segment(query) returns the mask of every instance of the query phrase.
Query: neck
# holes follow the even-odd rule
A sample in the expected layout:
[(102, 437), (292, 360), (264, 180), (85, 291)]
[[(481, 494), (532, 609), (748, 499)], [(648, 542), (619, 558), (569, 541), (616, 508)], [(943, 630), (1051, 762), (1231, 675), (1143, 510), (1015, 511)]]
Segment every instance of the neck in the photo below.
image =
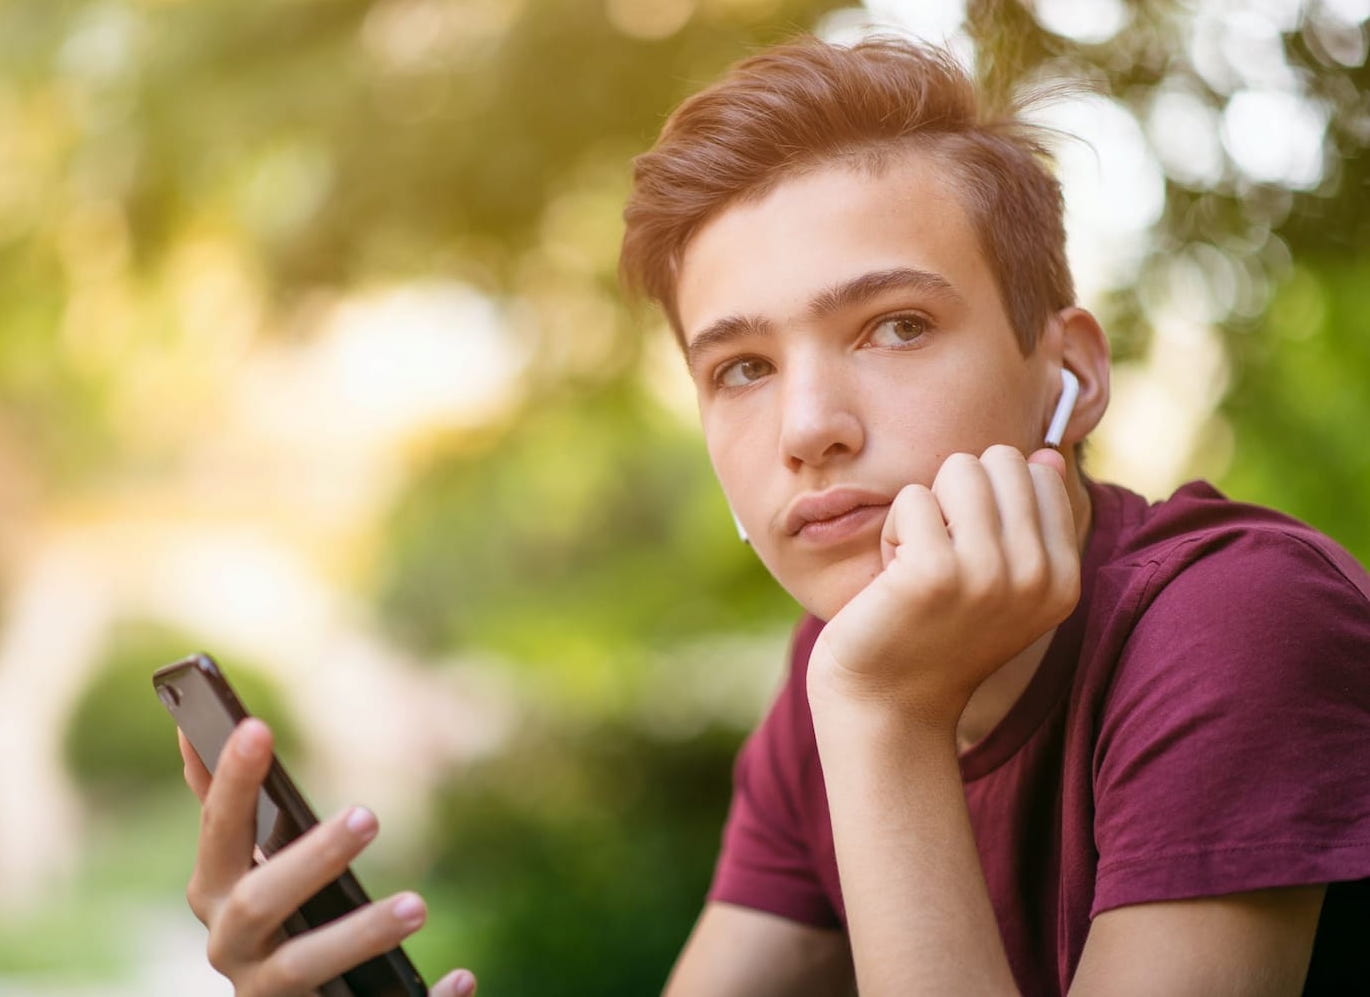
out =
[(1026, 689), (1041, 663), (1055, 633), (1053, 628), (999, 668), (977, 686), (960, 717), (956, 729), (957, 750), (963, 754), (980, 741), (1001, 722)]

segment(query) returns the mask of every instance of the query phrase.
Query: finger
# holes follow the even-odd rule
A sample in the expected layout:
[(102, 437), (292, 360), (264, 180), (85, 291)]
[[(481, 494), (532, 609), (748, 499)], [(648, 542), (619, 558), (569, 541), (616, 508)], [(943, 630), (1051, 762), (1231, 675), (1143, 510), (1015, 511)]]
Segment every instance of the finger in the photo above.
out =
[(1064, 456), (1050, 447), (1036, 451), (1028, 457), (1029, 468), (1033, 476), (1034, 488), (1038, 495), (1039, 519), (1042, 523), (1044, 540), (1051, 535), (1060, 546), (1056, 553), (1063, 553), (1068, 550), (1071, 561), (1079, 562), (1078, 539), (1075, 532), (1074, 510), (1070, 503), (1066, 480), (1067, 471)]
[(989, 587), (1003, 577), (1004, 558), (1001, 543), (1002, 526), (994, 494), (985, 468), (979, 459), (970, 454), (956, 453), (947, 458), (934, 480), (933, 491), (942, 510), (962, 572), (973, 587)]
[(239, 723), (222, 750), (204, 802), (196, 865), (189, 893), (193, 910), (205, 921), (239, 878), (252, 867), (258, 794), (271, 762), (272, 733), (261, 720), (249, 718)]
[(1034, 453), (1028, 464), (1039, 512), (1038, 517), (1044, 542), (1066, 543), (1078, 560), (1078, 546), (1075, 530), (1074, 516), (1064, 478), (1052, 463), (1035, 459), (1039, 456)]
[(212, 776), (182, 731), (177, 728), (178, 742), (184, 765), (183, 772), (186, 783), (195, 794), (202, 804), (207, 796)]
[(996, 505), (1004, 535), (1009, 538), (1022, 532), (1036, 537), (1039, 533), (1036, 494), (1026, 459), (1020, 451), (1011, 446), (995, 445), (986, 450), (981, 459)]
[(246, 986), (253, 993), (277, 995), (296, 994), (309, 991), (370, 959), (389, 951), (424, 924), (427, 916), (426, 905), (418, 894), (406, 892), (363, 907), (284, 943), (256, 968)]
[(316, 826), (240, 879), (221, 909), (215, 928), (216, 958), (229, 965), (247, 961), (259, 954), (292, 912), (342, 874), (353, 860), (376, 835), (379, 826), (373, 814), (364, 807), (353, 807)]
[(469, 970), (458, 969), (441, 978), (430, 990), (430, 997), (474, 997), (477, 991), (477, 979)]
[(931, 560), (949, 560), (954, 556), (942, 511), (932, 491), (921, 484), (909, 484), (897, 494), (882, 528), (881, 542), (883, 562), (886, 566), (904, 551), (910, 552), (918, 562), (925, 563)]
[(1036, 451), (1027, 458), (1029, 464), (1052, 467), (1064, 481), (1067, 471), (1065, 457), (1060, 451), (1053, 448), (1044, 448)]
[(1036, 490), (1028, 464), (1022, 453), (1013, 447), (1000, 445), (989, 448), (981, 458), (996, 502), (1002, 529), (1002, 540), (1009, 576), (1019, 590), (1037, 589), (1046, 582), (1049, 564), (1043, 541)]
[(1054, 468), (1046, 464), (1034, 461), (1028, 465), (1038, 502), (1043, 544), (1051, 567), (1052, 587), (1062, 604), (1068, 608), (1073, 607), (1079, 596), (1080, 576), (1080, 555), (1073, 512), (1063, 478)]

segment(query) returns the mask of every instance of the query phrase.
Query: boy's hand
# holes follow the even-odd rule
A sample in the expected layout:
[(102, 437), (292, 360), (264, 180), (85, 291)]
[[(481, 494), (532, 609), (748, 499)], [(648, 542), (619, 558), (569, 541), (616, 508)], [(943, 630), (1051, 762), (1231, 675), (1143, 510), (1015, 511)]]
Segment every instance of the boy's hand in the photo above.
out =
[(940, 728), (953, 728), (973, 691), (989, 675), (1068, 616), (1079, 597), (1080, 558), (1061, 456), (1053, 450), (1038, 451), (1026, 459), (1015, 447), (992, 446), (979, 458), (962, 453), (948, 457), (930, 488), (910, 484), (896, 496), (882, 532), (883, 570), (836, 615), (823, 630), (811, 656), (808, 689), (814, 703), (842, 703), (894, 710)]
[[(179, 739), (187, 783), (204, 805), (196, 865), (186, 894), (193, 912), (209, 929), (208, 955), (211, 965), (231, 981), (238, 997), (280, 997), (310, 993), (315, 987), (396, 946), (425, 923), (426, 910), (421, 897), (407, 892), (373, 903), (303, 935), (287, 939), (280, 927), (305, 900), (338, 876), (377, 834), (376, 818), (362, 807), (353, 807), (316, 826), (261, 865), (253, 865), (257, 795), (271, 763), (272, 734), (262, 721), (251, 718), (240, 723), (225, 745), (213, 779), (182, 734)], [(445, 977), (429, 991), (435, 997), (471, 997), (477, 983), (469, 971), (457, 970)]]

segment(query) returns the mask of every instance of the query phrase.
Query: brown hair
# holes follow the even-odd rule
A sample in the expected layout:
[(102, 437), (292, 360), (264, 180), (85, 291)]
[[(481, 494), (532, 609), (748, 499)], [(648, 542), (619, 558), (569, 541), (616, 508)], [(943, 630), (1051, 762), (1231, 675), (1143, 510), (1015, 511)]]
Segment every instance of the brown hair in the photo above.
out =
[(1047, 317), (1075, 301), (1065, 251), (1062, 199), (1041, 130), (1023, 121), (1017, 104), (1000, 113), (983, 106), (973, 80), (948, 51), (898, 40), (873, 38), (848, 49), (805, 37), (768, 50), (738, 63), (724, 79), (683, 102), (667, 121), (654, 148), (635, 159), (633, 188), (624, 213), (626, 225), (619, 268), (625, 284), (661, 304), (678, 337), (684, 338), (674, 298), (679, 265), (688, 242), (705, 223), (735, 201), (759, 198), (787, 178), (837, 161), (880, 173), (897, 153), (916, 148), (945, 160), (962, 195), (1022, 351), (1029, 354)]

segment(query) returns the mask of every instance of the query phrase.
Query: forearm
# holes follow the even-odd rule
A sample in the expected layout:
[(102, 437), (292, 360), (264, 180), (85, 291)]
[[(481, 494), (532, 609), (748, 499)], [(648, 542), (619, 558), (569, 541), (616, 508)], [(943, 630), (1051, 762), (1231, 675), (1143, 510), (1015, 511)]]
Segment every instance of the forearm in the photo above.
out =
[(954, 729), (923, 725), (874, 706), (815, 701), (812, 709), (831, 814), (836, 852), (858, 983), (863, 996), (1016, 992), (989, 898), (969, 819), (955, 748)]
[(772, 914), (714, 901), (707, 906), (695, 928), (670, 978), (663, 997), (852, 997), (855, 993), (850, 954), (845, 936), (840, 931), (814, 928)]

